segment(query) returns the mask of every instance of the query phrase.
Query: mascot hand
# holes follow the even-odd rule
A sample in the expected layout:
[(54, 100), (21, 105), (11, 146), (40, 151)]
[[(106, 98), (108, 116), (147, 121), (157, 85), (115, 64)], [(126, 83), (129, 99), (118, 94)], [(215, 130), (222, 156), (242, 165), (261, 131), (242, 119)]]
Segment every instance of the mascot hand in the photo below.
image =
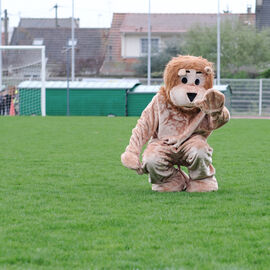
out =
[(202, 100), (196, 101), (194, 102), (195, 106), (199, 107), (202, 111), (206, 113), (206, 114), (219, 113), (221, 112), (224, 106), (225, 99), (224, 95), (220, 92), (216, 90), (212, 89), (209, 89), (205, 94)]
[(173, 147), (177, 148), (181, 145), (182, 141), (182, 140), (175, 136), (170, 136), (172, 137), (167, 137), (163, 138), (164, 143)]
[(125, 151), (121, 156), (121, 160), (123, 165), (128, 168), (134, 170), (139, 174), (143, 174), (143, 172), (141, 164), (138, 156), (135, 154), (131, 152)]

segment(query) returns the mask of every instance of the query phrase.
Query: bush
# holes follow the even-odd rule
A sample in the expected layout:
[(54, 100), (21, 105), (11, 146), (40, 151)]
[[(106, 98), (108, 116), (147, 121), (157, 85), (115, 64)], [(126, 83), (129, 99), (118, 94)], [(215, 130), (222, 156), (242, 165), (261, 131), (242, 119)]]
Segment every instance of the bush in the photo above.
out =
[(264, 71), (260, 73), (260, 78), (270, 78), (270, 68), (268, 69), (267, 69)]

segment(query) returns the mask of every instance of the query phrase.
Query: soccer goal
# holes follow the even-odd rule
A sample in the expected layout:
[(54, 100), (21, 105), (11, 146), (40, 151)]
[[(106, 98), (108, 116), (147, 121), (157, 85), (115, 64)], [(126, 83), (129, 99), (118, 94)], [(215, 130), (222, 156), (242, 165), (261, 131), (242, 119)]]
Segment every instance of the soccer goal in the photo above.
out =
[[(39, 115), (46, 116), (46, 92), (45, 88), (46, 72), (45, 46), (0, 46), (0, 74), (3, 76), (0, 76), (0, 115)], [(35, 80), (35, 87), (30, 88), (26, 86)]]

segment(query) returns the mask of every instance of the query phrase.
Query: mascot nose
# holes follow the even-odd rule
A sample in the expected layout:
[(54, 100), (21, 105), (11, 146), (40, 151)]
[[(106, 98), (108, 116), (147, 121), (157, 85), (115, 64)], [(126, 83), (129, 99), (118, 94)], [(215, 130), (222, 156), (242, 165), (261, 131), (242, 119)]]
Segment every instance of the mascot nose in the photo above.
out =
[(195, 93), (187, 93), (187, 95), (191, 103), (193, 101), (197, 94)]

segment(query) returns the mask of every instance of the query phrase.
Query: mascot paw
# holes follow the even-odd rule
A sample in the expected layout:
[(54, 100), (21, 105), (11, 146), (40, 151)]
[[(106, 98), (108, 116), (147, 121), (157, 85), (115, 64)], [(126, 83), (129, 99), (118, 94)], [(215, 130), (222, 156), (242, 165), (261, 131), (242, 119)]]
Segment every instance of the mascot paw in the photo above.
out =
[(139, 174), (143, 174), (143, 172), (139, 158), (137, 155), (131, 152), (124, 152), (121, 156), (121, 161), (124, 166), (130, 169), (134, 170)]
[(212, 89), (211, 89), (209, 90), (208, 90), (201, 101), (197, 101), (195, 102), (195, 106), (199, 107), (201, 110), (207, 114), (221, 112), (224, 106), (225, 100), (225, 99), (224, 95), (220, 92), (216, 90)]

